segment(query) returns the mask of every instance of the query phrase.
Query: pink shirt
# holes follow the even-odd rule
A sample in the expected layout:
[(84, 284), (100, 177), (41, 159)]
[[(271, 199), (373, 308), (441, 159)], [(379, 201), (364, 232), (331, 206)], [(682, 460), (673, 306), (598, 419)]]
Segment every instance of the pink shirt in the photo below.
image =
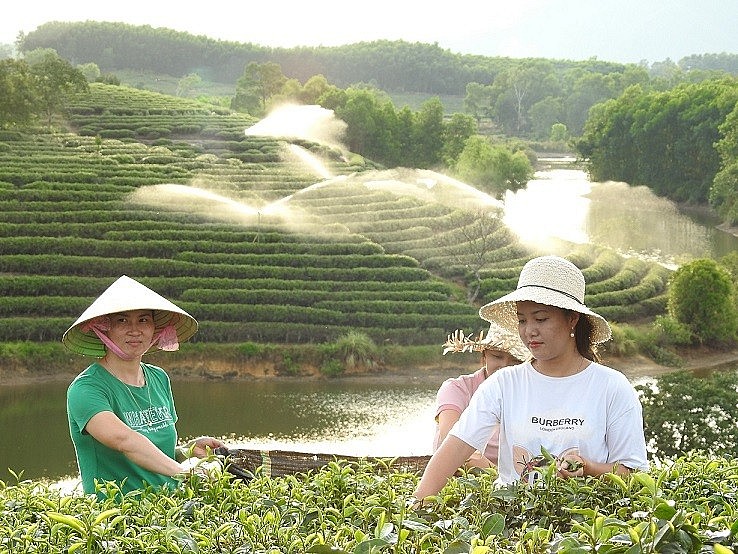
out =
[[(460, 415), (467, 408), (473, 394), (486, 379), (484, 368), (480, 368), (476, 372), (445, 380), (440, 387), (437, 393), (435, 414), (436, 420), (441, 412), (449, 409), (457, 411)], [(497, 465), (499, 440), (499, 426), (497, 426), (492, 433), (484, 452), (484, 456), (493, 463)], [(440, 445), (439, 430), (436, 426), (433, 447), (434, 452)]]

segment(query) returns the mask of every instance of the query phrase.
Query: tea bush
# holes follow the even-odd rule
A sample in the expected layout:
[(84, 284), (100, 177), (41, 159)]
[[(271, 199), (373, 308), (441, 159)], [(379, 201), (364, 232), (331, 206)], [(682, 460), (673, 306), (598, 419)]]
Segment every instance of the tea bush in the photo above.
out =
[(415, 511), (405, 506), (419, 478), (388, 460), (334, 461), (321, 469), (273, 478), (259, 468), (247, 483), (226, 473), (206, 481), (192, 476), (171, 493), (147, 490), (116, 498), (116, 488), (104, 488), (111, 497), (104, 500), (63, 492), (48, 483), (24, 481), (0, 484), (0, 549), (1, 553), (30, 552), (60, 553), (77, 552), (302, 553), (329, 554), (393, 553), (397, 554), (558, 552), (563, 553), (606, 552), (616, 554), (732, 552), (738, 545), (738, 511), (734, 503), (738, 490), (738, 465), (733, 459), (696, 455), (623, 478), (609, 473), (601, 478), (557, 479), (550, 470), (536, 486), (520, 485), (501, 488), (494, 486), (495, 470), (463, 474), (451, 479), (443, 490)]

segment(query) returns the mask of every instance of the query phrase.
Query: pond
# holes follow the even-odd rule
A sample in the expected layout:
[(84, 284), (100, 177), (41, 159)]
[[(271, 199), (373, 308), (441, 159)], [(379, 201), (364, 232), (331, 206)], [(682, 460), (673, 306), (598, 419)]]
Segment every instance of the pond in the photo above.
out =
[[(181, 437), (193, 437), (205, 434), (221, 437), (230, 447), (254, 446), (336, 454), (385, 456), (430, 454), (434, 429), (433, 405), (439, 381), (408, 378), (402, 382), (383, 383), (376, 379), (347, 378), (303, 381), (287, 379), (222, 382), (173, 381), (172, 385), (179, 417), (178, 430)], [(77, 474), (74, 452), (69, 435), (65, 409), (66, 382), (0, 387), (0, 429), (4, 438), (0, 454), (0, 480), (14, 480), (7, 469), (24, 472), (23, 477), (30, 479), (45, 477), (55, 479)]]

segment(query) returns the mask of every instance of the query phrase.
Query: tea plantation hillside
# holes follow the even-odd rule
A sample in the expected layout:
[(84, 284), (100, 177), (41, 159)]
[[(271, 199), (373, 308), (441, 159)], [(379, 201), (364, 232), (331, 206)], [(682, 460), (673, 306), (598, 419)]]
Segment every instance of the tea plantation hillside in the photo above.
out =
[[(62, 132), (0, 130), (0, 341), (58, 341), (65, 329), (104, 288), (125, 273), (170, 298), (200, 320), (199, 342), (221, 343), (256, 342), (294, 343), (331, 341), (351, 330), (364, 332), (375, 340), (406, 344), (440, 344), (453, 329), (481, 330), (477, 306), (514, 288), (520, 268), (533, 255), (496, 219), (487, 217), (480, 233), (479, 193), (432, 172), (385, 171), (361, 157), (303, 137), (248, 136), (244, 131), (256, 122), (248, 116), (197, 102), (125, 87), (92, 84), (91, 93), (74, 101)], [(568, 257), (583, 269), (589, 283), (587, 303), (607, 317), (624, 321), (663, 312), (668, 271), (655, 264), (626, 259), (613, 252), (589, 246), (572, 246)]]

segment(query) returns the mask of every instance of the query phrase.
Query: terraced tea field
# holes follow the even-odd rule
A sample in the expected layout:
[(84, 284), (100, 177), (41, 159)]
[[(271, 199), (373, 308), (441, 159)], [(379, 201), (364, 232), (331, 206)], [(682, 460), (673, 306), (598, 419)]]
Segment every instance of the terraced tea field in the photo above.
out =
[[(244, 131), (256, 122), (250, 117), (192, 101), (124, 87), (93, 84), (91, 94), (73, 104), (64, 132), (0, 131), (0, 315), (0, 341), (58, 341), (65, 329), (102, 290), (121, 274), (128, 274), (172, 299), (201, 321), (197, 341), (223, 343), (251, 341), (285, 343), (332, 341), (349, 330), (363, 331), (378, 342), (389, 341), (400, 344), (440, 344), (453, 329), (481, 330), (477, 306), (514, 288), (520, 267), (535, 254), (527, 249), (492, 215), (493, 203), (474, 190), (436, 173), (411, 170), (385, 170), (360, 157), (303, 137), (247, 136)], [(568, 257), (583, 269), (589, 283), (587, 303), (608, 318), (623, 322), (663, 312), (667, 269), (595, 247), (573, 246)]]

